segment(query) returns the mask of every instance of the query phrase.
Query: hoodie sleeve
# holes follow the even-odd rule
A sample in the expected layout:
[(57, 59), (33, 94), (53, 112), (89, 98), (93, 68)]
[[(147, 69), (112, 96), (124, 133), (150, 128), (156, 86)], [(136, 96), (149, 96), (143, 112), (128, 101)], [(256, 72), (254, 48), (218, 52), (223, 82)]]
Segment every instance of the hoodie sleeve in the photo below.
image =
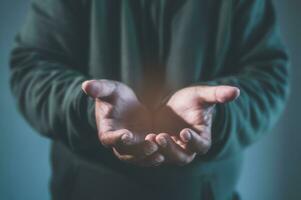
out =
[(33, 0), (30, 5), (30, 9), (24, 24), (20, 32), (16, 38), (14, 47), (12, 51), (10, 64), (11, 70), (11, 90), (17, 102), (20, 111), (33, 128), (43, 135), (55, 140), (61, 141), (69, 147), (72, 151), (81, 152), (100, 147), (97, 137), (94, 115), (94, 103), (81, 91), (81, 83), (89, 78), (86, 74), (86, 59), (87, 53), (83, 51), (87, 42), (85, 40), (85, 30), (89, 30), (84, 22), (85, 14), (83, 10), (85, 5), (78, 0)]
[(217, 105), (212, 129), (213, 139), (213, 146), (208, 155), (209, 158), (221, 158), (238, 152), (259, 139), (272, 128), (278, 118), (283, 110), (289, 93), (289, 78), (288, 57), (278, 34), (278, 27), (276, 23), (275, 12), (271, 0), (239, 0), (236, 6), (235, 15), (233, 21), (233, 39), (230, 51), (234, 61), (231, 65), (231, 72), (229, 76), (223, 77), (208, 83), (210, 85), (218, 85), (222, 84), (236, 86), (241, 89), (241, 95), (236, 101), (223, 105)]

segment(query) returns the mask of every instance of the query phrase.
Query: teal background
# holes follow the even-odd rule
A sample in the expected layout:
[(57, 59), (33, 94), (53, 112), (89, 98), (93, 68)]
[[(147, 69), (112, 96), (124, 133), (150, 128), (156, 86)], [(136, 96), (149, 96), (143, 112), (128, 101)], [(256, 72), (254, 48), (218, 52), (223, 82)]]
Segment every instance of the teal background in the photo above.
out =
[[(241, 178), (238, 185), (238, 189), (244, 200), (301, 200), (301, 122), (300, 118), (301, 108), (301, 65), (301, 0), (275, 0), (276, 10), (277, 8), (283, 38), (290, 51), (292, 72), (292, 89), (291, 96), (284, 114), (275, 128), (266, 136), (246, 150), (245, 160)], [(17, 111), (9, 89), (9, 70), (8, 63), (9, 53), (14, 36), (22, 24), (28, 7), (29, 0), (1, 0), (0, 5), (0, 100), (0, 200), (40, 200), (49, 199), (48, 184), (50, 175), (49, 156), (49, 146), (50, 142), (45, 138), (40, 137), (35, 131), (30, 128)]]

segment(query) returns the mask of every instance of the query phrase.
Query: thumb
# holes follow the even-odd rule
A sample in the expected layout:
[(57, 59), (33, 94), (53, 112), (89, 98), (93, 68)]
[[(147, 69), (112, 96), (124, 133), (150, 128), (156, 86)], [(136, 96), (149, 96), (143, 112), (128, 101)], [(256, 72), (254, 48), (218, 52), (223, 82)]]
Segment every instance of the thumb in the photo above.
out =
[(230, 86), (223, 85), (221, 86), (197, 86), (196, 90), (197, 94), (201, 99), (207, 103), (213, 104), (220, 103), (226, 103), (234, 100), (239, 97), (240, 93), (240, 92), (239, 88)]
[(104, 80), (90, 80), (82, 83), (82, 90), (89, 96), (93, 98), (103, 98), (112, 95), (116, 88), (116, 83), (112, 82), (114, 81)]

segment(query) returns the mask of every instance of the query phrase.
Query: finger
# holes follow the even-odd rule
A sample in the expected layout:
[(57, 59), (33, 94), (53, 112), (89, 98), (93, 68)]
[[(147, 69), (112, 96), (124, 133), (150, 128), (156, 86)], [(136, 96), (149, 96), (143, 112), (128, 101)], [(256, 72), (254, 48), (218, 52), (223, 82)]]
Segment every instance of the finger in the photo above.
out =
[(120, 154), (118, 150), (116, 148), (112, 148), (115, 155), (118, 159), (125, 162), (132, 163), (137, 162), (137, 159), (132, 155), (128, 155)]
[(183, 149), (188, 149), (186, 148), (187, 144), (180, 139), (179, 137), (175, 136), (171, 136), (172, 140)]
[(156, 137), (157, 135), (153, 133), (149, 134), (145, 137), (145, 140), (152, 141), (152, 142), (156, 142)]
[(154, 141), (146, 140), (142, 140), (140, 139), (127, 129), (122, 129), (120, 130), (114, 131), (110, 131), (100, 134), (100, 139), (103, 145), (107, 147), (113, 147), (118, 151), (120, 155), (130, 155), (136, 158), (137, 159), (141, 159), (153, 154), (154, 153), (159, 149), (158, 145)]
[(110, 131), (103, 133), (99, 134), (99, 138), (102, 144), (107, 147), (111, 147), (119, 145), (122, 143), (127, 145), (131, 145), (129, 144), (133, 143), (133, 134), (129, 131), (125, 129), (119, 129), (121, 130), (114, 131)]
[(93, 98), (103, 98), (112, 95), (116, 88), (116, 83), (115, 85), (114, 81), (104, 80), (90, 80), (82, 83), (82, 88), (85, 93)]
[(196, 86), (195, 89), (197, 93), (200, 98), (208, 103), (212, 104), (221, 103), (226, 103), (234, 100), (239, 97), (240, 93), (240, 92), (239, 88), (230, 86), (226, 86), (225, 85), (221, 86)]
[(138, 166), (145, 167), (153, 167), (161, 165), (164, 161), (165, 159), (163, 155), (159, 153), (156, 153), (152, 155), (142, 159), (140, 159), (132, 155), (123, 155), (118, 152), (114, 147), (113, 150), (113, 151), (117, 158), (122, 161), (125, 162), (138, 165)]
[(137, 159), (142, 159), (155, 153), (159, 149), (158, 145), (154, 142), (146, 140), (135, 144), (122, 144), (122, 143), (116, 146), (116, 150), (122, 155), (131, 155)]
[(208, 137), (204, 137), (193, 130), (188, 128), (184, 129), (180, 132), (180, 137), (182, 140), (182, 141), (187, 143), (186, 146), (186, 148), (190, 150), (192, 152), (194, 152), (198, 154), (203, 154), (207, 153), (211, 146), (211, 139)]
[(173, 141), (169, 135), (165, 133), (162, 133), (156, 136), (156, 140), (158, 144), (161, 148), (160, 149), (165, 157), (167, 162), (172, 163), (179, 165), (184, 165), (189, 163), (193, 160), (195, 156), (194, 154), (190, 154), (184, 150), (178, 145)]
[(139, 161), (139, 165), (141, 166), (148, 167), (153, 167), (161, 165), (164, 161), (165, 160), (164, 156), (160, 153), (157, 152), (152, 155), (145, 158)]

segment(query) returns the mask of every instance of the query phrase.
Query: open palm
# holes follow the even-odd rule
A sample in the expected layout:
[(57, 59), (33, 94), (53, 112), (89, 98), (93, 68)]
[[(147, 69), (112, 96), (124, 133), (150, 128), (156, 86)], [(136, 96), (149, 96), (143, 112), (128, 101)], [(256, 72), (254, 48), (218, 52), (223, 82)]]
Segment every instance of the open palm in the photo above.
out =
[(223, 104), (235, 100), (239, 95), (239, 88), (228, 86), (195, 86), (193, 87), (188, 87), (180, 90), (173, 94), (165, 105), (157, 113), (155, 119), (155, 125), (159, 133), (158, 135), (152, 135), (148, 136), (152, 141), (156, 141), (162, 148), (163, 153), (166, 158), (166, 162), (183, 165), (191, 162), (194, 158), (196, 154), (204, 154), (211, 148), (211, 127), (214, 110), (216, 104)]
[(82, 88), (88, 95), (95, 99), (95, 114), (98, 133), (100, 141), (104, 146), (111, 147), (115, 155), (121, 160), (142, 165), (156, 165), (156, 161), (162, 160), (162, 156), (159, 154), (154, 154), (158, 148), (156, 144), (153, 142), (145, 140), (145, 136), (151, 131), (151, 122), (150, 115), (146, 108), (140, 103), (132, 90), (124, 84), (116, 81), (106, 80), (91, 80), (83, 83)]

